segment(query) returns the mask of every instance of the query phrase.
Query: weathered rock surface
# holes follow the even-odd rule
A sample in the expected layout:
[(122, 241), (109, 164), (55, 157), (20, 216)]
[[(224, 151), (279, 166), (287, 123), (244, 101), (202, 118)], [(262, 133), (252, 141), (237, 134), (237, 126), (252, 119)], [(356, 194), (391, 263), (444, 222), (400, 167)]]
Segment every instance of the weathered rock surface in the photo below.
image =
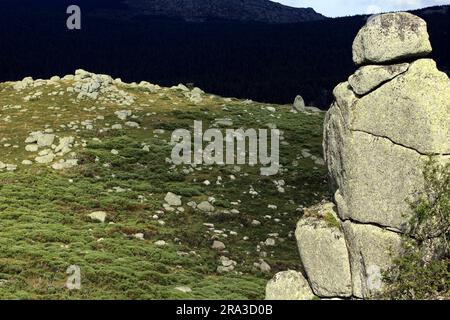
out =
[(404, 13), (392, 13), (382, 14), (371, 18), (365, 26), (358, 33), (353, 44), (353, 60), (357, 65), (366, 64), (377, 64), (395, 61), (402, 59), (423, 57), (431, 53), (432, 49), (429, 39), (426, 22), (422, 19), (412, 14), (403, 12)]
[(450, 139), (448, 115), (450, 111), (450, 81), (446, 75), (438, 71), (433, 60), (422, 59), (412, 63), (408, 71), (361, 98), (357, 97), (348, 83), (339, 84), (334, 91), (336, 102), (328, 113), (325, 125), (324, 150), (332, 185), (341, 218), (354, 220), (365, 223), (373, 223), (397, 229), (404, 230), (410, 209), (407, 200), (423, 187), (422, 168), (428, 154), (445, 155), (450, 153)]
[(348, 81), (354, 92), (359, 95), (364, 95), (375, 89), (384, 83), (407, 71), (409, 67), (408, 63), (385, 66), (370, 65), (362, 67), (356, 71), (353, 75), (349, 77)]
[(412, 63), (408, 71), (369, 94), (363, 97), (355, 104), (349, 121), (352, 130), (367, 132), (375, 136), (388, 138), (396, 144), (413, 149), (422, 154), (450, 154), (450, 126), (449, 122), (450, 106), (450, 82), (448, 76), (438, 70), (434, 61), (430, 59), (421, 59)]
[(340, 228), (340, 223), (335, 211), (336, 209), (334, 203), (324, 203), (304, 211), (306, 215), (299, 222), (297, 226), (296, 235), (299, 250), (302, 263), (314, 293), (321, 297), (350, 297), (352, 294), (352, 284), (348, 252), (345, 240), (344, 235)]
[(357, 224), (346, 221), (343, 225), (345, 235), (349, 250), (351, 269), (352, 267), (353, 291), (353, 295), (360, 298), (368, 298), (382, 291), (383, 287), (382, 280), (382, 272), (391, 266), (393, 258), (397, 256), (401, 248), (401, 235), (375, 226), (369, 225)]
[(309, 286), (308, 282), (300, 272), (295, 271), (291, 271), (281, 272), (275, 275), (273, 279), (269, 281), (266, 287), (266, 300), (312, 300), (315, 296), (310, 287)]
[(203, 201), (197, 205), (197, 209), (203, 212), (208, 212), (210, 213), (215, 211), (215, 209), (213, 205), (212, 205), (207, 201)]
[[(354, 61), (358, 64), (382, 64), (361, 67), (348, 81), (340, 84), (334, 90), (335, 101), (325, 117), (323, 148), (329, 176), (330, 186), (337, 209), (336, 215), (333, 204), (324, 203), (306, 210), (304, 216), (298, 223), (296, 235), (301, 258), (310, 286), (315, 294), (323, 298), (349, 297), (370, 298), (383, 291), (382, 273), (392, 265), (393, 261), (402, 251), (402, 238), (408, 229), (408, 223), (413, 212), (409, 203), (424, 189), (423, 168), (430, 156), (442, 164), (450, 162), (450, 81), (447, 75), (438, 70), (434, 61), (430, 59), (410, 60), (427, 55), (431, 50), (425, 23), (422, 19), (407, 13), (381, 15), (370, 20), (357, 36), (353, 45)], [(405, 58), (404, 64), (385, 65)]]
[(171, 206), (180, 206), (182, 205), (181, 196), (179, 196), (171, 192), (168, 192), (165, 197), (164, 199), (170, 207)]
[(103, 211), (95, 211), (88, 215), (92, 220), (102, 222), (100, 223), (104, 223), (106, 221), (107, 213)]

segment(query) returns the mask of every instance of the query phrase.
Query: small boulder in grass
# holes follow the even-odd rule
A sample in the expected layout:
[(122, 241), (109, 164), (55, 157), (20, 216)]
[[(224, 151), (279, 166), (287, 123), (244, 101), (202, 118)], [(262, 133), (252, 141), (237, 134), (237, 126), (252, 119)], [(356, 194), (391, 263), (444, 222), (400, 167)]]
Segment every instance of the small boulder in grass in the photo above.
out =
[(90, 219), (96, 221), (103, 223), (106, 221), (107, 213), (103, 211), (96, 211), (89, 214)]

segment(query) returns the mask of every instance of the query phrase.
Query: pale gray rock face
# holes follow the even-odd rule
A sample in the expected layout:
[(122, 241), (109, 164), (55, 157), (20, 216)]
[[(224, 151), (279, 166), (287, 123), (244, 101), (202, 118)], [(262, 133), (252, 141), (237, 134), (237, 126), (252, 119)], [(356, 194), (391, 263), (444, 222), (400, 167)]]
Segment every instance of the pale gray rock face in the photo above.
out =
[(350, 120), (352, 130), (364, 131), (376, 136), (385, 137), (400, 145), (416, 150), (422, 154), (450, 154), (450, 123), (449, 119), (450, 111), (450, 81), (446, 74), (438, 70), (434, 61), (429, 59), (421, 59), (412, 63), (408, 71), (369, 94), (365, 96), (358, 101), (352, 111), (352, 116)]
[(402, 59), (424, 57), (431, 53), (432, 49), (427, 30), (426, 22), (422, 19), (412, 14), (403, 12), (404, 13), (390, 13), (378, 15), (370, 18), (366, 25), (360, 30), (353, 43), (353, 60), (357, 65), (368, 64), (377, 64), (395, 61)]
[(335, 101), (325, 116), (323, 148), (331, 189), (337, 209), (337, 216), (332, 209), (333, 204), (323, 204), (305, 210), (305, 215), (298, 223), (296, 235), (301, 258), (310, 286), (315, 294), (323, 298), (347, 297), (372, 298), (383, 291), (382, 273), (389, 268), (402, 249), (402, 238), (406, 233), (412, 212), (410, 204), (424, 188), (423, 171), (426, 161), (431, 157), (444, 165), (450, 161), (450, 81), (447, 75), (438, 70), (434, 61), (429, 59), (420, 59), (407, 63), (392, 65), (385, 64), (405, 58), (420, 57), (431, 52), (425, 21), (408, 13), (382, 15), (369, 21), (357, 36), (353, 49), (355, 62), (359, 64), (383, 64), (362, 67), (345, 82), (338, 85), (334, 91)]
[(405, 229), (411, 210), (407, 202), (415, 193), (423, 189), (422, 170), (427, 154), (442, 156), (450, 153), (450, 123), (447, 118), (450, 113), (450, 81), (446, 75), (438, 71), (433, 60), (421, 59), (411, 64), (408, 70), (365, 96), (358, 98), (348, 83), (339, 84), (334, 91), (336, 101), (328, 113), (325, 121), (324, 150), (332, 187), (339, 210), (340, 218), (351, 219), (365, 223), (373, 223), (401, 230)]
[(354, 92), (359, 95), (364, 95), (375, 89), (384, 83), (407, 71), (409, 66), (408, 62), (407, 63), (399, 64), (387, 66), (380, 66), (374, 65), (366, 66), (362, 67), (356, 71), (353, 75), (349, 77), (348, 81)]
[(296, 233), (296, 237), (302, 263), (314, 293), (321, 297), (350, 297), (352, 294), (352, 286), (351, 275), (348, 252), (344, 235), (339, 226), (340, 222), (335, 212), (336, 210), (335, 205), (331, 203), (324, 203), (304, 211), (306, 216), (298, 222)]
[(346, 221), (343, 225), (345, 236), (348, 243), (351, 267), (352, 269), (353, 295), (360, 298), (369, 298), (383, 290), (382, 276), (382, 272), (391, 266), (394, 258), (398, 255), (401, 249), (401, 235), (375, 226), (370, 225), (356, 224)]
[(269, 281), (266, 287), (266, 300), (310, 300), (314, 299), (315, 295), (314, 294), (309, 286), (308, 282), (300, 272), (295, 271), (291, 271), (281, 272), (275, 275), (273, 279)]
[[(333, 167), (332, 163), (330, 167), (332, 174), (337, 173), (334, 179), (338, 181), (335, 197), (341, 219), (350, 219), (364, 223), (372, 223), (401, 230), (406, 230), (411, 211), (410, 206), (407, 201), (419, 190), (423, 189), (422, 169), (427, 158), (418, 154), (414, 151), (394, 144), (387, 139), (380, 138), (361, 132), (353, 132), (341, 150), (340, 167)], [(343, 171), (345, 176), (341, 177)]]

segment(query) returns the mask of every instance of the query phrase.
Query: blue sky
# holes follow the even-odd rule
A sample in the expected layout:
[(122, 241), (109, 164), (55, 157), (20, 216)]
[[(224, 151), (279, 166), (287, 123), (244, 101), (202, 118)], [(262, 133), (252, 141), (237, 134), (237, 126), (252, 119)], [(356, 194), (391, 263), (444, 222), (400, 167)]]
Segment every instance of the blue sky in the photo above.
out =
[(272, 0), (276, 2), (295, 7), (312, 7), (318, 12), (324, 14), (325, 16), (332, 17), (359, 14), (370, 14), (389, 11), (395, 11), (415, 9), (420, 8), (437, 5), (450, 4), (450, 0)]

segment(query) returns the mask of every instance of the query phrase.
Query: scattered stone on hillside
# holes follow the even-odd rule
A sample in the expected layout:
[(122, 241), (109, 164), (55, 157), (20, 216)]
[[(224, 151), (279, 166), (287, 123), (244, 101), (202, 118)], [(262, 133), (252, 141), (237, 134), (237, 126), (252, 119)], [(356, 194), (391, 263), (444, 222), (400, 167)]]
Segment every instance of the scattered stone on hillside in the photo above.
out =
[(267, 238), (264, 243), (266, 247), (267, 246), (272, 246), (272, 247), (276, 245), (276, 240), (273, 238)]
[(145, 237), (143, 233), (137, 233), (133, 235), (133, 237), (139, 240), (145, 240)]
[(371, 65), (362, 67), (356, 71), (353, 75), (349, 77), (348, 81), (354, 92), (359, 95), (364, 95), (375, 89), (384, 83), (391, 80), (397, 76), (407, 71), (409, 67), (408, 63), (394, 65), (382, 66)]
[(169, 206), (178, 207), (182, 205), (181, 196), (179, 196), (171, 192), (168, 192), (165, 197), (164, 199)]
[(164, 240), (160, 240), (158, 241), (157, 241), (153, 244), (158, 247), (163, 247), (167, 245), (167, 244)]
[(229, 127), (233, 126), (233, 121), (231, 119), (225, 118), (223, 119), (215, 119), (214, 125), (212, 126), (217, 127)]
[(383, 288), (382, 279), (382, 272), (389, 268), (392, 264), (393, 259), (397, 256), (401, 249), (401, 235), (372, 225), (355, 224), (347, 220), (343, 225), (345, 236), (348, 244), (351, 268), (352, 268), (353, 288), (353, 295), (360, 298), (369, 298), (375, 294), (381, 292)]
[(115, 149), (113, 149), (109, 152), (111, 152), (111, 154), (115, 155), (119, 155), (119, 151)]
[(212, 205), (207, 201), (203, 201), (197, 205), (197, 209), (203, 212), (207, 212), (210, 213), (215, 211), (215, 207)]
[(52, 76), (49, 80), (49, 82), (53, 83), (57, 83), (62, 79), (58, 76)]
[(39, 148), (40, 147), (36, 144), (28, 144), (30, 145), (26, 145), (25, 150), (28, 152), (37, 152)]
[(222, 251), (225, 250), (226, 247), (224, 243), (220, 241), (216, 240), (215, 240), (212, 245), (211, 248), (218, 251)]
[(323, 203), (304, 210), (304, 216), (298, 223), (296, 233), (297, 241), (302, 263), (314, 293), (321, 297), (350, 297), (352, 294), (352, 283), (348, 252), (344, 235), (340, 228), (340, 222), (336, 212), (336, 206), (332, 203)]
[(28, 87), (32, 86), (34, 82), (33, 78), (29, 77), (25, 77), (22, 81), (15, 82), (13, 85), (14, 90), (19, 91), (26, 89)]
[(251, 224), (254, 226), (260, 226), (261, 224), (261, 222), (257, 220), (253, 220)]
[(178, 90), (186, 92), (190, 91), (189, 88), (188, 88), (184, 85), (183, 84), (179, 84), (179, 85), (171, 87), (171, 90)]
[(310, 287), (307, 280), (305, 278), (300, 272), (294, 271), (290, 270), (292, 271), (288, 271), (277, 273), (271, 281), (269, 281), (266, 287), (266, 300), (311, 300), (315, 298), (315, 296)]
[(97, 221), (103, 223), (106, 221), (107, 213), (103, 211), (96, 211), (94, 212), (93, 212), (88, 215), (92, 220)]
[(360, 30), (353, 44), (353, 60), (357, 65), (366, 64), (378, 64), (396, 61), (402, 59), (415, 58), (427, 56), (432, 50), (428, 35), (426, 22), (422, 19), (410, 13), (403, 12), (401, 13), (390, 13), (378, 15), (370, 18), (366, 25)]
[(198, 88), (194, 88), (192, 91), (184, 93), (189, 100), (191, 102), (195, 104), (200, 104), (203, 100), (203, 96), (204, 92), (200, 89)]
[(132, 111), (130, 110), (119, 110), (121, 111), (116, 111), (115, 114), (119, 119), (125, 121), (127, 118), (132, 116)]
[(26, 166), (31, 165), (34, 163), (32, 161), (28, 160), (23, 160), (22, 163), (24, 165), (28, 165)]
[(195, 201), (191, 201), (187, 203), (187, 206), (192, 208), (195, 209), (197, 208), (197, 203)]
[(64, 137), (59, 139), (59, 143), (56, 147), (54, 151), (57, 153), (59, 153), (62, 155), (66, 154), (70, 152), (73, 144), (75, 142), (75, 138), (73, 137)]
[(261, 260), (259, 266), (260, 271), (264, 273), (269, 273), (271, 272), (271, 268), (269, 264), (266, 261), (262, 260)]
[(17, 165), (13, 164), (6, 164), (5, 167), (6, 170), (10, 172), (16, 171), (17, 169)]
[(227, 257), (223, 256), (221, 256), (219, 260), (220, 264), (222, 264), (217, 267), (217, 272), (220, 273), (226, 273), (234, 271), (235, 267), (237, 266), (237, 262), (232, 260)]
[(116, 130), (122, 130), (122, 125), (120, 124), (115, 124), (111, 126), (111, 129)]
[(40, 153), (38, 157), (35, 158), (35, 161), (40, 164), (48, 164), (52, 162), (55, 158), (55, 156), (53, 152), (51, 151), (45, 151), (47, 152)]
[(52, 145), (54, 141), (55, 137), (55, 135), (54, 134), (50, 134), (44, 133), (40, 131), (36, 131), (38, 132), (34, 132), (30, 133), (29, 137), (25, 140), (25, 143), (30, 144), (36, 143), (39, 147), (47, 147)]
[(76, 159), (68, 159), (66, 160), (62, 159), (55, 163), (51, 165), (54, 170), (63, 170), (68, 169), (74, 167), (78, 165), (78, 160)]
[(293, 106), (294, 111), (300, 112), (304, 112), (306, 107), (305, 102), (302, 96), (298, 95), (297, 95), (294, 101)]
[(144, 88), (148, 90), (152, 93), (156, 93), (157, 91), (161, 90), (161, 87), (158, 85), (152, 84), (146, 81), (141, 81), (138, 85), (139, 87)]
[(191, 293), (192, 291), (193, 290), (189, 287), (185, 286), (179, 286), (181, 287), (176, 287), (175, 290), (185, 293)]
[(140, 124), (136, 122), (130, 121), (129, 121), (125, 123), (125, 125), (131, 128), (140, 128)]

